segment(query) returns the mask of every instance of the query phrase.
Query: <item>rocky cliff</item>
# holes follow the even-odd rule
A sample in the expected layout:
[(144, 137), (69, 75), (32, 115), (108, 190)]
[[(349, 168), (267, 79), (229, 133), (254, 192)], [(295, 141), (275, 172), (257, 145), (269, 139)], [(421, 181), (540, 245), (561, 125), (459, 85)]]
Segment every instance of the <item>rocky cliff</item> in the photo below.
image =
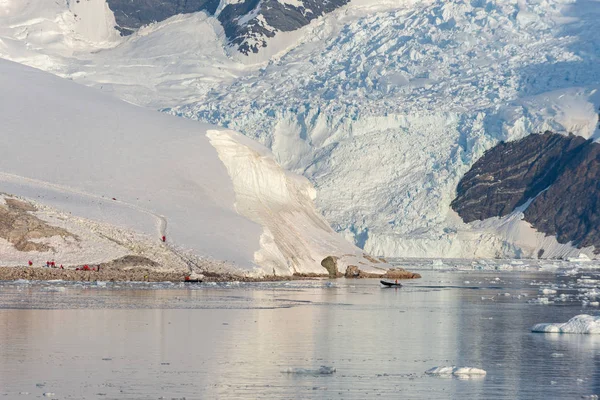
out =
[(600, 253), (600, 205), (598, 200), (600, 195), (600, 144), (572, 135), (567, 136), (548, 132), (528, 136), (520, 140), (507, 143), (502, 142), (485, 153), (462, 179), (457, 188), (457, 196), (450, 206), (467, 222), (505, 216), (523, 206), (524, 219), (540, 232), (556, 237), (559, 243), (570, 243), (579, 248), (594, 246)]
[(128, 35), (134, 32), (138, 28), (144, 25), (155, 22), (159, 22), (175, 15), (205, 11), (213, 15), (219, 4), (220, 0), (138, 0), (134, 1), (128, 0), (106, 0), (114, 14), (117, 24), (117, 29), (124, 35)]
[(238, 48), (243, 54), (257, 53), (260, 48), (267, 46), (266, 39), (274, 37), (277, 31), (285, 32), (295, 30), (307, 25), (313, 20), (348, 3), (351, 0), (333, 0), (327, 1), (305, 0), (289, 1), (267, 0), (248, 0), (230, 3), (218, 0), (143, 0), (133, 2), (129, 0), (107, 0), (110, 8), (113, 12), (117, 23), (117, 29), (124, 35), (130, 34), (143, 25), (162, 21), (175, 15), (204, 11), (210, 15), (217, 16), (223, 27), (230, 43)]

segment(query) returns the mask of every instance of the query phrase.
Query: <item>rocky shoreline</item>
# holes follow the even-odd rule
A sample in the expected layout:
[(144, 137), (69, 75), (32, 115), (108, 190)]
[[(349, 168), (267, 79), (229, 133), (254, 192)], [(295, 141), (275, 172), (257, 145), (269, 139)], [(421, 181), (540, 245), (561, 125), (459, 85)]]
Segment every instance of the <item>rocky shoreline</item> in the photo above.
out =
[[(89, 271), (72, 268), (63, 269), (57, 268), (33, 267), (0, 267), (0, 281), (12, 281), (22, 279), (40, 281), (60, 280), (71, 281), (102, 281), (125, 282), (140, 282), (144, 281), (155, 282), (184, 282), (186, 276), (190, 274), (185, 271), (169, 272), (148, 268), (140, 268), (122, 269), (107, 267), (100, 268), (100, 271)], [(253, 277), (224, 274), (215, 274), (207, 273), (200, 278), (205, 282), (259, 282), (300, 280), (328, 278), (328, 274), (297, 274), (289, 276), (275, 276)], [(354, 276), (345, 276), (349, 278), (374, 278), (397, 279), (419, 279), (421, 275), (400, 269), (394, 269), (383, 275), (361, 274)]]

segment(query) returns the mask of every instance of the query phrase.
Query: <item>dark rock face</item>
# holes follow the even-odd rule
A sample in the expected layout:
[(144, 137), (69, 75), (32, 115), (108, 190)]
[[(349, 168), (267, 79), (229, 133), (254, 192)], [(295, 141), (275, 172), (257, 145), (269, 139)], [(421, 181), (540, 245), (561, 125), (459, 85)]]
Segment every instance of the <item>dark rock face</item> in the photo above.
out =
[(575, 136), (565, 136), (547, 132), (542, 135), (530, 135), (519, 141), (499, 144), (489, 150), (478, 160), (461, 180), (457, 189), (457, 197), (451, 204), (452, 208), (467, 222), (508, 215), (516, 208), (522, 205), (555, 182), (569, 162), (586, 142), (583, 138)]
[(594, 245), (600, 253), (600, 144), (572, 135), (566, 136), (547, 132), (541, 135), (531, 135), (519, 141), (499, 144), (485, 153), (462, 179), (457, 188), (457, 198), (450, 204), (465, 222), (505, 216), (531, 199), (531, 202), (524, 212), (524, 219), (539, 231), (556, 237), (559, 243), (571, 243), (580, 248)]
[(572, 242), (580, 248), (595, 245), (596, 253), (600, 253), (600, 144), (587, 142), (571, 161), (553, 185), (535, 199), (525, 212), (525, 219), (531, 223), (537, 230), (556, 237), (560, 243)]
[[(264, 39), (275, 36), (275, 31), (293, 31), (309, 24), (312, 20), (347, 4), (351, 0), (331, 0), (327, 1), (305, 0), (297, 1), (303, 5), (296, 6), (280, 2), (276, 0), (246, 0), (242, 3), (232, 4), (225, 7), (218, 17), (224, 28), (225, 32), (231, 43), (238, 46), (239, 51), (245, 54), (252, 52), (257, 53), (261, 47), (267, 47)], [(241, 25), (238, 21), (246, 16), (252, 16)]]
[[(298, 5), (293, 5), (274, 0), (246, 0), (236, 4), (229, 4), (222, 9), (218, 17), (230, 42), (237, 47), (239, 51), (245, 54), (252, 52), (257, 53), (259, 49), (266, 46), (266, 38), (274, 37), (277, 31), (293, 31), (306, 25), (316, 18), (347, 4), (351, 0), (298, 0)], [(115, 15), (118, 30), (124, 35), (130, 34), (140, 27), (150, 23), (162, 21), (174, 15), (204, 11), (211, 15), (215, 14), (219, 6), (220, 0), (108, 0), (109, 6)]]
[(108, 5), (113, 12), (117, 23), (117, 28), (124, 36), (132, 33), (139, 27), (155, 22), (159, 22), (175, 15), (205, 11), (213, 15), (219, 4), (220, 0), (107, 0)]

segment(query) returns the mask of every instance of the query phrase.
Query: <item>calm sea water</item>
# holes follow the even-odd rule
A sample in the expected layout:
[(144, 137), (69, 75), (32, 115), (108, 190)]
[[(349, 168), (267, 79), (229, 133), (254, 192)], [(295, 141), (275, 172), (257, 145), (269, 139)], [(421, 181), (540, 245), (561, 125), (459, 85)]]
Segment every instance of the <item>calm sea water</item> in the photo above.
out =
[[(75, 399), (245, 399), (266, 398), (289, 399), (368, 399), (372, 398), (435, 399), (522, 399), (576, 398), (600, 393), (600, 335), (538, 335), (529, 331), (537, 322), (563, 322), (580, 313), (599, 314), (575, 301), (551, 305), (529, 304), (540, 295), (540, 286), (577, 279), (542, 273), (448, 272), (423, 271), (423, 279), (409, 282), (401, 289), (382, 288), (377, 280), (302, 281), (281, 283), (182, 286), (161, 284), (105, 285), (65, 283), (0, 283), (0, 398), (38, 398)], [(427, 368), (462, 364), (487, 370), (485, 378), (462, 379), (426, 376)], [(293, 368), (316, 369), (323, 365), (337, 369), (330, 375), (285, 372)]]

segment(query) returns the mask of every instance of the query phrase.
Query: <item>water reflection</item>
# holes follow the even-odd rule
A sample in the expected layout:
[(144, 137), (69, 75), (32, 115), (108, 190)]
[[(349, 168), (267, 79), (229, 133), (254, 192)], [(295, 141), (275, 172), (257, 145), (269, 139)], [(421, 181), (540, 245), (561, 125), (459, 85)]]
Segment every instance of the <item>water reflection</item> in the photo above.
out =
[[(564, 321), (582, 311), (579, 306), (538, 306), (513, 297), (501, 297), (502, 301), (481, 300), (499, 295), (496, 289), (478, 291), (450, 287), (464, 285), (465, 275), (430, 273), (418, 285), (446, 282), (447, 288), (429, 289), (407, 286), (400, 290), (380, 288), (375, 281), (336, 281), (334, 285), (317, 282), (241, 286), (225, 288), (139, 290), (135, 289), (103, 290), (67, 286), (65, 292), (46, 292), (33, 285), (27, 288), (3, 287), (0, 304), (25, 304), (38, 309), (51, 302), (55, 310), (0, 309), (0, 395), (14, 396), (23, 390), (40, 396), (43, 392), (55, 392), (59, 398), (95, 398), (134, 399), (166, 397), (207, 398), (371, 398), (377, 396), (392, 398), (570, 398), (600, 393), (598, 366), (600, 337), (592, 335), (554, 335), (529, 333), (534, 323)], [(425, 376), (424, 370), (442, 365), (463, 365), (484, 368), (488, 373), (485, 378), (465, 380)], [(503, 291), (536, 293), (529, 285), (530, 278), (512, 275), (503, 282)], [(318, 368), (321, 364), (337, 368), (336, 374), (324, 376), (281, 373), (289, 368)], [(470, 282), (491, 280), (488, 275), (469, 274)], [(106, 309), (76, 308), (81, 304), (103, 304)]]

